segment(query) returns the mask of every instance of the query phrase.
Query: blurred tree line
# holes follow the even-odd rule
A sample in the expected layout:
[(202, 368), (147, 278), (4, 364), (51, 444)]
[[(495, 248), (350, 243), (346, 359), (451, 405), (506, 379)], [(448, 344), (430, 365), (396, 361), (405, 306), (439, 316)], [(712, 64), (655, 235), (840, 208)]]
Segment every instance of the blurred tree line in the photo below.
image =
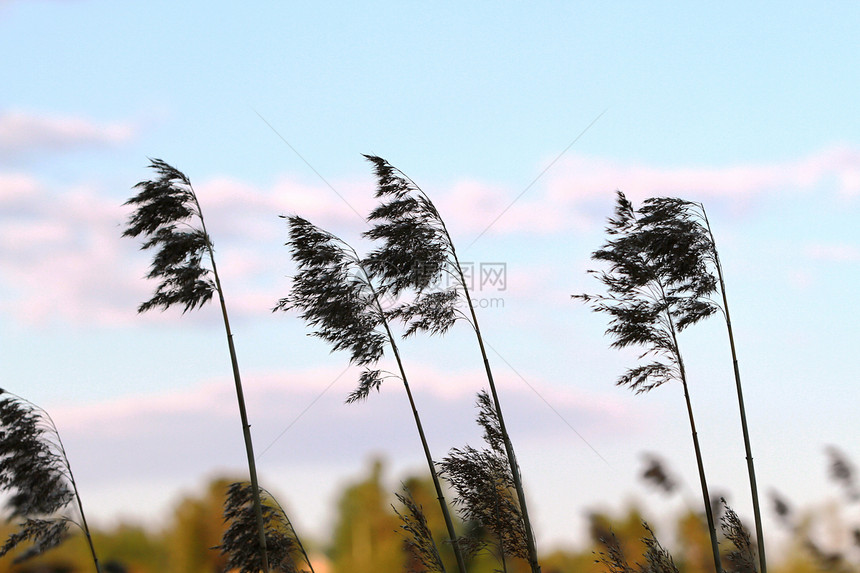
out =
[[(102, 560), (104, 573), (220, 573), (226, 570), (226, 559), (217, 549), (225, 526), (222, 514), (226, 489), (233, 479), (214, 479), (198, 496), (188, 496), (177, 503), (167, 526), (160, 532), (127, 523), (94, 532), (94, 540)], [(306, 540), (317, 573), (421, 572), (421, 563), (409, 552), (394, 505), (396, 487), (384, 479), (382, 461), (374, 461), (363, 476), (345, 488), (339, 497), (336, 520), (330, 540)], [(811, 573), (824, 570), (859, 571), (860, 539), (850, 538), (859, 534), (843, 522), (837, 507), (827, 515), (794, 515), (784, 500), (776, 499), (777, 516), (784, 521), (791, 540), (782, 555), (774, 555), (773, 573)], [(630, 507), (617, 516), (595, 511), (588, 516), (589, 526), (587, 539), (572, 540), (578, 547), (543, 552), (542, 573), (605, 573), (611, 570), (600, 558), (607, 553), (607, 540), (614, 540), (632, 567), (641, 562), (645, 549), (645, 518), (637, 507)], [(680, 573), (713, 573), (709, 538), (704, 516), (691, 510), (677, 517), (673, 531), (655, 531), (658, 539), (671, 552)], [(13, 554), (0, 560), (0, 573), (70, 573), (91, 571), (92, 565), (84, 539), (75, 537), (44, 555), (15, 565)], [(425, 508), (427, 519), (448, 572), (457, 569), (452, 549), (444, 541), (447, 527), (435, 507), (435, 494), (430, 478), (408, 478), (404, 483), (417, 503)], [(492, 573), (502, 568), (493, 555), (485, 553), (470, 558), (467, 570), (476, 573)], [(826, 522), (822, 529), (849, 539), (829, 539), (819, 533), (814, 544), (811, 540), (815, 522)], [(529, 565), (524, 561), (507, 561), (508, 573), (528, 573)], [(456, 529), (464, 533), (471, 525), (459, 522)], [(7, 537), (13, 526), (4, 525), (0, 534)]]

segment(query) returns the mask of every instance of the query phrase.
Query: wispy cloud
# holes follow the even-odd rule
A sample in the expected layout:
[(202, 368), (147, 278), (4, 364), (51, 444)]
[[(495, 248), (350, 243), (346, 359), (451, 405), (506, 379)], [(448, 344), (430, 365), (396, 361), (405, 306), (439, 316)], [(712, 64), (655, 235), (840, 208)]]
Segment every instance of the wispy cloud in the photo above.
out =
[[(202, 180), (189, 173), (201, 201), (207, 221), (211, 219), (218, 232), (212, 231), (213, 237), (248, 237), (263, 240), (286, 240), (286, 223), (278, 216), (283, 215), (299, 214), (334, 232), (340, 232), (344, 229), (358, 233), (366, 230), (350, 208), (346, 206), (322, 183), (307, 184), (289, 176), (284, 176), (264, 188), (233, 178), (221, 177)], [(334, 185), (350, 199), (350, 203), (363, 212), (369, 212), (373, 204), (372, 183), (369, 176), (351, 180), (335, 181)]]
[[(181, 389), (119, 396), (85, 404), (47, 406), (58, 427), (90, 513), (98, 520), (112, 520), (127, 515), (158, 517), (192, 484), (198, 484), (201, 475), (246, 476), (245, 455), (232, 381), (227, 375)], [(246, 396), (256, 452), (261, 452), (277, 437), (277, 441), (257, 460), (261, 478), (268, 488), (283, 489), (298, 518), (322, 523), (326, 515), (324, 502), (341, 489), (344, 472), (357, 470), (373, 454), (422, 470), (421, 448), (402, 385), (392, 379), (364, 403), (348, 405), (343, 400), (356, 380), (356, 370), (339, 377), (341, 368), (320, 367), (316, 368), (261, 372), (251, 370), (244, 373)], [(481, 444), (480, 430), (475, 423), (474, 392), (483, 377), (482, 371), (450, 371), (429, 364), (411, 363), (412, 389), (419, 405), (434, 455), (438, 459), (452, 447)], [(626, 395), (610, 387), (602, 395), (531, 378), (530, 383), (546, 398), (554, 410), (602, 451), (627, 441), (630, 433), (648, 430), (644, 415), (630, 405)], [(562, 450), (554, 450), (555, 461), (574, 459), (584, 467), (596, 467), (602, 463), (557, 415), (512, 373), (499, 369), (498, 381), (505, 400), (506, 416), (525, 460), (531, 460), (552, 443)]]
[[(7, 294), (0, 303), (0, 310), (19, 323), (42, 325), (60, 320), (79, 324), (116, 325), (140, 320), (159, 321), (180, 319), (178, 313), (157, 313), (137, 319), (135, 310), (157, 285), (145, 279), (152, 253), (139, 252), (139, 242), (121, 238), (122, 228), (130, 212), (114, 194), (104, 194), (97, 183), (84, 183), (58, 188), (25, 173), (0, 173), (0, 284)], [(290, 266), (285, 223), (277, 215), (301, 212), (335, 228), (345, 224), (355, 226), (354, 216), (327, 198), (324, 189), (310, 187), (285, 178), (264, 189), (230, 179), (219, 178), (195, 183), (214, 242), (230, 304), (236, 317), (267, 314), (283, 292)]]
[(118, 224), (121, 209), (87, 186), (70, 187), (56, 193), (31, 176), (17, 174), (0, 174), (0, 200), (4, 205), (0, 223), (0, 280), (6, 294), (0, 308), (17, 321), (27, 323), (44, 323), (58, 318), (85, 322), (110, 323), (119, 318), (117, 310), (124, 307), (134, 309), (133, 298), (140, 291), (120, 269), (127, 268), (123, 261), (123, 249), (119, 242)]
[[(19, 323), (45, 324), (58, 319), (83, 324), (116, 325), (138, 320), (159, 321), (179, 319), (179, 313), (157, 313), (139, 320), (134, 311), (156, 286), (145, 279), (151, 254), (138, 252), (138, 242), (121, 238), (122, 226), (130, 212), (113, 193), (107, 195), (96, 181), (56, 188), (27, 173), (0, 172), (0, 284), (6, 293), (0, 311)], [(710, 168), (662, 168), (580, 156), (562, 159), (547, 175), (545, 186), (532, 189), (487, 231), (494, 236), (580, 232), (592, 232), (602, 227), (615, 189), (622, 189), (635, 200), (657, 195), (678, 195), (733, 210), (741, 200), (760, 196), (817, 193), (836, 202), (851, 201), (860, 193), (860, 150), (837, 146), (799, 159), (781, 163)], [(215, 245), (229, 301), (237, 318), (267, 315), (273, 304), (285, 294), (292, 266), (286, 246), (287, 230), (279, 215), (297, 213), (354, 243), (361, 252), (365, 246), (359, 239), (366, 226), (322, 184), (306, 184), (286, 175), (264, 187), (228, 177), (204, 178), (190, 174), (201, 201)], [(480, 233), (512, 194), (502, 186), (474, 180), (463, 180), (446, 189), (428, 189), (456, 236), (468, 241), (468, 233)], [(333, 183), (357, 210), (368, 213), (374, 204), (372, 177), (366, 175)], [(809, 257), (855, 261), (856, 247), (819, 246), (808, 249)], [(537, 288), (535, 275), (510, 281), (512, 297), (524, 288)], [(129, 197), (132, 183), (149, 175), (144, 171), (129, 177)]]
[(658, 195), (688, 196), (703, 199), (740, 198), (764, 193), (806, 191), (820, 184), (830, 181), (837, 193), (850, 196), (860, 193), (860, 150), (848, 147), (836, 146), (794, 160), (757, 164), (743, 164), (715, 167), (660, 168), (641, 164), (628, 164), (581, 156), (565, 160), (562, 168), (557, 171), (550, 185), (550, 195), (561, 200), (573, 200), (606, 192), (607, 183), (614, 189), (621, 189), (634, 198), (643, 198)]
[(17, 158), (52, 152), (61, 152), (84, 148), (113, 146), (127, 142), (134, 137), (136, 130), (132, 124), (124, 122), (100, 123), (81, 117), (38, 114), (16, 110), (0, 112), (0, 158)]
[[(615, 190), (622, 190), (636, 202), (652, 196), (677, 196), (709, 203), (731, 204), (733, 210), (746, 201), (768, 194), (783, 196), (788, 194), (805, 193), (823, 186), (839, 199), (852, 199), (860, 195), (860, 149), (844, 146), (834, 146), (794, 160), (768, 163), (731, 165), (719, 167), (662, 167), (573, 154), (563, 158), (545, 175), (545, 185), (539, 185), (509, 209), (488, 231), (497, 235), (511, 233), (550, 233), (563, 230), (588, 231), (603, 224), (607, 205)], [(476, 181), (457, 183), (444, 192), (438, 201), (445, 214), (455, 218), (462, 230), (476, 232), (502, 209), (509, 198), (516, 195), (517, 189), (506, 189)]]
[[(198, 473), (206, 468), (242, 467), (243, 449), (232, 381), (225, 377), (180, 390), (146, 395), (129, 395), (87, 404), (57, 407), (50, 411), (64, 438), (71, 457), (90, 480), (107, 481), (147, 477), (159, 478)], [(318, 368), (294, 371), (245, 373), (246, 396), (258, 453), (313, 401), (323, 395), (301, 419), (273, 445), (262, 459), (271, 463), (286, 456), (307, 461), (335, 462), (343, 456), (360, 455), (372, 448), (396, 455), (412, 452), (419, 446), (401, 384), (393, 379), (362, 404), (347, 405), (343, 401), (357, 379), (357, 371), (345, 374), (326, 392), (326, 388), (341, 372), (336, 368)], [(603, 440), (621, 436), (641, 421), (624, 400), (609, 392), (604, 395), (549, 384), (542, 380), (529, 380), (558, 414), (553, 413), (514, 373), (499, 370), (499, 382), (506, 398), (506, 414), (519, 439), (567, 439), (577, 449), (583, 444), (557, 416), (561, 416), (590, 439)], [(480, 433), (474, 422), (473, 396), (481, 379), (481, 371), (448, 371), (420, 362), (410, 366), (414, 392), (440, 455), (450, 447), (462, 445), (465, 436), (472, 436), (477, 444)]]

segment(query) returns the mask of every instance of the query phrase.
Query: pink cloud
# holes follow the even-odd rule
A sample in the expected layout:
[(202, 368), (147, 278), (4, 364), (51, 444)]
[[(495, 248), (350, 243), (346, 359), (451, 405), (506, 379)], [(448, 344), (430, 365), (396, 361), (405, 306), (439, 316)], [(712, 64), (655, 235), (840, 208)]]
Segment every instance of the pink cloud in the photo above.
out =
[(498, 234), (517, 233), (551, 233), (569, 229), (583, 233), (600, 227), (605, 217), (605, 209), (615, 190), (621, 190), (636, 202), (655, 196), (678, 196), (707, 203), (730, 202), (734, 209), (746, 201), (765, 194), (807, 193), (819, 186), (827, 186), (838, 198), (849, 199), (860, 195), (860, 150), (844, 146), (835, 146), (791, 161), (757, 164), (743, 164), (720, 167), (694, 167), (664, 168), (578, 155), (568, 156), (559, 161), (536, 185), (524, 193), (519, 189), (505, 189), (472, 181), (455, 185), (432, 196), (442, 212), (461, 231)]
[[(135, 310), (157, 285), (144, 279), (152, 254), (138, 251), (139, 241), (121, 238), (122, 227), (131, 210), (92, 184), (75, 184), (57, 190), (26, 174), (0, 172), (0, 282), (9, 294), (0, 304), (0, 310), (20, 323), (45, 324), (58, 320), (87, 324), (117, 325), (139, 320), (156, 321), (180, 320), (181, 312), (154, 313), (146, 318), (137, 318)], [(594, 231), (602, 226), (615, 188), (621, 188), (635, 200), (662, 194), (677, 194), (711, 204), (725, 202), (732, 206), (739, 200), (769, 193), (800, 194), (819, 188), (832, 188), (835, 199), (850, 200), (858, 191), (860, 152), (845, 147), (828, 149), (791, 162), (711, 168), (666, 169), (579, 157), (563, 160), (548, 173), (543, 187), (540, 182), (511, 205), (518, 192), (473, 180), (459, 182), (448, 189), (428, 190), (455, 236), (465, 240), (486, 230), (489, 235)], [(194, 182), (215, 246), (229, 307), (237, 319), (268, 315), (273, 304), (285, 294), (293, 268), (286, 246), (288, 228), (278, 215), (296, 213), (341, 236), (362, 252), (369, 247), (359, 237), (368, 227), (354, 211), (364, 215), (374, 206), (373, 183), (368, 173), (367, 178), (333, 182), (337, 194), (322, 183), (310, 185), (285, 177), (263, 187), (224, 177)], [(534, 273), (511, 282), (512, 296), (537, 287), (543, 276)], [(843, 250), (826, 256), (851, 259), (856, 253)], [(216, 320), (216, 314), (202, 316), (183, 320)], [(809, 251), (811, 256), (825, 257), (824, 250)]]
[(120, 208), (87, 187), (73, 187), (59, 193), (53, 192), (29, 178), (24, 178), (26, 193), (14, 196), (21, 182), (0, 176), (0, 197), (14, 197), (14, 208), (4, 209), (0, 234), (0, 266), (4, 285), (11, 295), (0, 304), (0, 308), (20, 322), (43, 323), (59, 318), (85, 322), (108, 323), (118, 319), (116, 302), (126, 303), (133, 313), (132, 297), (140, 293), (122, 271), (129, 267), (123, 261), (125, 251), (119, 240)]
[[(179, 494), (206, 475), (246, 476), (245, 454), (232, 380), (227, 375), (182, 389), (144, 394), (119, 396), (85, 404), (48, 406), (60, 432), (88, 510), (97, 519), (114, 519), (119, 516), (162, 515)], [(286, 487), (286, 499), (302, 519), (323, 520), (329, 497), (341, 488), (344, 473), (357, 471), (369, 456), (380, 456), (411, 468), (409, 472), (424, 471), (421, 449), (403, 389), (397, 380), (389, 380), (363, 404), (346, 405), (343, 400), (355, 383), (358, 372), (324, 367), (308, 369), (244, 373), (245, 392), (261, 480), (269, 487)], [(529, 380), (556, 412), (499, 364), (498, 380), (507, 422), (524, 461), (551, 451), (555, 461), (573, 458), (586, 465), (600, 463), (566, 421), (601, 451), (629, 435), (632, 427), (647, 428), (642, 414), (625, 404), (625, 396), (609, 388), (604, 396), (534, 379)], [(474, 393), (483, 378), (483, 370), (451, 371), (421, 363), (409, 365), (413, 387), (434, 457), (440, 458), (452, 447), (481, 445), (481, 433), (475, 422)]]
[(662, 195), (677, 195), (700, 199), (735, 198), (769, 192), (805, 191), (831, 178), (837, 183), (836, 190), (840, 193), (854, 193), (860, 159), (860, 150), (844, 147), (832, 147), (792, 161), (764, 164), (745, 164), (716, 168), (711, 167), (691, 168), (659, 168), (638, 164), (626, 165), (597, 158), (577, 157), (561, 160), (560, 165), (550, 176), (549, 195), (561, 201), (575, 201), (597, 194), (604, 194), (609, 190), (620, 189), (636, 199)]
[[(233, 382), (227, 377), (183, 389), (144, 395), (127, 395), (86, 404), (51, 407), (50, 412), (73, 457), (73, 464), (88, 466), (86, 472), (105, 481), (135, 477), (182, 473), (183, 469), (197, 473), (211, 466), (242, 464), (242, 440)], [(286, 453), (324, 463), (335, 462), (347, 452), (365, 452), (376, 447), (396, 455), (413, 452), (418, 446), (412, 419), (401, 382), (392, 379), (363, 403), (348, 405), (343, 401), (357, 380), (358, 371), (354, 369), (344, 374), (340, 368), (318, 368), (295, 371), (246, 373), (243, 377), (247, 405), (258, 456), (282, 456)], [(528, 386), (501, 364), (497, 368), (499, 390), (509, 424), (520, 439), (571, 438), (571, 426), (593, 441), (620, 435), (643, 420), (610, 391), (603, 395), (532, 379)], [(408, 366), (411, 383), (428, 432), (441, 451), (468, 441), (478, 445), (480, 432), (475, 423), (474, 394), (482, 385), (483, 371), (447, 371), (421, 363)], [(175, 459), (177, 465), (163, 465), (144, 458), (147, 451), (156, 459)]]
[(0, 173), (0, 204), (6, 212), (16, 209), (40, 192), (41, 187), (38, 181), (34, 178), (28, 175), (21, 173)]
[(65, 151), (83, 147), (114, 146), (128, 141), (135, 135), (135, 129), (131, 124), (117, 122), (101, 124), (80, 117), (34, 114), (21, 111), (6, 111), (0, 115), (0, 156), (14, 157), (49, 151)]
[[(56, 321), (114, 326), (131, 322), (180, 320), (182, 312), (151, 313), (145, 317), (136, 316), (136, 308), (157, 286), (156, 282), (144, 279), (153, 253), (138, 251), (141, 241), (121, 237), (123, 226), (132, 211), (113, 196), (103, 195), (95, 184), (79, 184), (57, 189), (45, 185), (30, 175), (0, 173), (0, 270), (0, 282), (11, 295), (0, 303), (0, 310), (22, 323), (41, 326)], [(237, 318), (268, 315), (272, 306), (284, 295), (290, 267), (286, 223), (277, 215), (291, 212), (290, 203), (305, 204), (317, 223), (335, 229), (350, 224), (360, 232), (362, 223), (325, 188), (315, 188), (284, 179), (264, 189), (234, 180), (219, 179), (195, 185), (216, 247), (216, 256), (232, 315)], [(209, 320), (196, 314), (183, 320)]]
[(337, 181), (332, 183), (333, 191), (324, 183), (307, 184), (289, 177), (283, 177), (267, 187), (256, 187), (232, 178), (218, 178), (204, 181), (194, 187), (202, 204), (205, 215), (220, 232), (212, 231), (212, 236), (251, 236), (263, 240), (281, 240), (285, 242), (287, 236), (286, 223), (279, 217), (297, 214), (324, 228), (335, 232), (345, 227), (362, 232), (366, 225), (362, 219), (373, 206), (372, 182), (364, 183), (360, 181)]

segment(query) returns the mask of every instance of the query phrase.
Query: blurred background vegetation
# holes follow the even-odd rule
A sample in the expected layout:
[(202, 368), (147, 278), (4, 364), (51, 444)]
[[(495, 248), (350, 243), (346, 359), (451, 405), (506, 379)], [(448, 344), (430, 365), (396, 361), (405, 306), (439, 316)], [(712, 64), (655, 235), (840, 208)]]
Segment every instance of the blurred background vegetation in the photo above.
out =
[[(225, 491), (233, 480), (226, 477), (211, 480), (201, 491), (177, 501), (161, 530), (125, 522), (94, 531), (94, 539), (105, 573), (219, 573), (225, 571), (225, 559), (216, 548), (225, 527), (222, 516)], [(327, 539), (311, 539), (300, 532), (312, 558), (316, 573), (346, 573), (422, 571), (420, 563), (409, 555), (394, 507), (400, 484), (385, 475), (383, 461), (374, 459), (362, 474), (339, 493), (331, 534)], [(810, 573), (823, 570), (860, 571), (860, 536), (856, 523), (850, 522), (850, 498), (825, 510), (799, 514), (784, 500), (774, 501), (769, 510), (783, 522), (781, 533), (790, 540), (773, 555), (770, 569), (775, 573)], [(542, 548), (542, 573), (596, 573), (610, 570), (599, 558), (607, 549), (602, 540), (615, 538), (632, 566), (640, 562), (645, 549), (642, 539), (647, 533), (642, 522), (654, 517), (632, 505), (615, 515), (596, 511), (588, 516), (589, 528), (585, 539), (571, 539), (568, 548)], [(703, 513), (690, 509), (668, 520), (661, 516), (660, 523), (675, 523), (671, 528), (651, 526), (661, 544), (670, 550), (680, 573), (712, 573), (713, 569), (709, 539)], [(67, 573), (91, 571), (92, 563), (82, 536), (77, 536), (41, 556), (16, 565), (12, 554), (0, 560), (0, 573)], [(415, 500), (424, 507), (430, 526), (437, 540), (445, 539), (446, 527), (435, 506), (434, 491), (430, 479), (411, 477), (403, 482), (411, 491)], [(492, 555), (482, 554), (467, 562), (470, 573), (491, 573), (502, 568)], [(527, 562), (507, 560), (508, 573), (526, 573), (529, 569)], [(456, 570), (453, 553), (442, 543), (440, 549), (448, 571)], [(13, 528), (5, 524), (0, 534), (6, 537)], [(280, 500), (289, 513), (289, 495)], [(457, 530), (463, 533), (470, 525), (457, 523)], [(724, 540), (721, 546), (726, 553), (730, 549)]]

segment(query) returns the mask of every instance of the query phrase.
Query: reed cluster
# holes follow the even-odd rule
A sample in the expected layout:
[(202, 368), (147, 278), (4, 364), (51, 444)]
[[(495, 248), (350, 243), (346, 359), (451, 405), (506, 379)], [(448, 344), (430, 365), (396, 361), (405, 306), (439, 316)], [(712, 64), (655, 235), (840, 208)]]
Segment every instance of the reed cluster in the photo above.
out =
[[(541, 573), (539, 554), (529, 515), (526, 491), (463, 266), (443, 217), (429, 196), (410, 178), (378, 156), (365, 156), (375, 173), (377, 204), (366, 217), (369, 227), (362, 237), (372, 246), (363, 254), (334, 234), (297, 215), (285, 216), (288, 252), (297, 265), (291, 288), (272, 309), (298, 314), (312, 333), (361, 368), (354, 390), (344, 399), (349, 404), (366, 400), (389, 379), (403, 384), (448, 537), (434, 540), (424, 510), (406, 489), (397, 495), (405, 542), (425, 571), (446, 571), (438, 543), (450, 544), (459, 573), (468, 573), (470, 561), (479, 553), (492, 554), (503, 572), (515, 561), (525, 562), (532, 573)], [(606, 243), (591, 256), (602, 267), (591, 272), (606, 291), (572, 296), (607, 316), (612, 348), (641, 347), (641, 363), (621, 374), (615, 383), (642, 394), (674, 382), (682, 386), (716, 571), (766, 571), (765, 549), (751, 447), (723, 271), (704, 205), (676, 198), (651, 198), (637, 208), (619, 191), (614, 214), (608, 221)], [(225, 329), (248, 465), (249, 482), (236, 482), (225, 492), (224, 517), (229, 526), (218, 549), (226, 555), (231, 567), (244, 573), (314, 570), (291, 520), (268, 492), (259, 485), (237, 356), (215, 257), (214, 244), (206, 228), (201, 204), (187, 175), (157, 158), (150, 165), (156, 177), (138, 183), (126, 205), (134, 208), (122, 236), (144, 239), (140, 248), (154, 252), (148, 278), (159, 282), (151, 298), (139, 305), (138, 312), (179, 306), (184, 314), (217, 299)], [(30, 547), (18, 559), (47, 550), (63, 540), (71, 523), (85, 531), (97, 572), (99, 567), (69, 463), (55, 427), (45, 412), (13, 394), (0, 395), (0, 487), (12, 493), (7, 504), (21, 528), (0, 549), (1, 556), (27, 541)], [(755, 519), (755, 542), (732, 509), (726, 506), (718, 525), (715, 520), (691, 400), (692, 381), (688, 379), (678, 336), (681, 332), (716, 314), (725, 320), (733, 363)], [(475, 357), (486, 377), (486, 387), (477, 394), (477, 422), (483, 431), (484, 447), (457, 446), (439, 459), (433, 455), (407, 375), (407, 362), (397, 342), (421, 334), (444, 335), (460, 323), (475, 334)], [(617, 541), (608, 535), (598, 559), (611, 572), (678, 572), (672, 558), (646, 525), (644, 564), (631, 565)], [(832, 472), (854, 499), (860, 496), (849, 467), (837, 458)], [(654, 459), (645, 474), (668, 491), (672, 489), (671, 479)], [(379, 364), (388, 352), (397, 368), (390, 373)], [(720, 551), (719, 534), (735, 548), (727, 553)]]

